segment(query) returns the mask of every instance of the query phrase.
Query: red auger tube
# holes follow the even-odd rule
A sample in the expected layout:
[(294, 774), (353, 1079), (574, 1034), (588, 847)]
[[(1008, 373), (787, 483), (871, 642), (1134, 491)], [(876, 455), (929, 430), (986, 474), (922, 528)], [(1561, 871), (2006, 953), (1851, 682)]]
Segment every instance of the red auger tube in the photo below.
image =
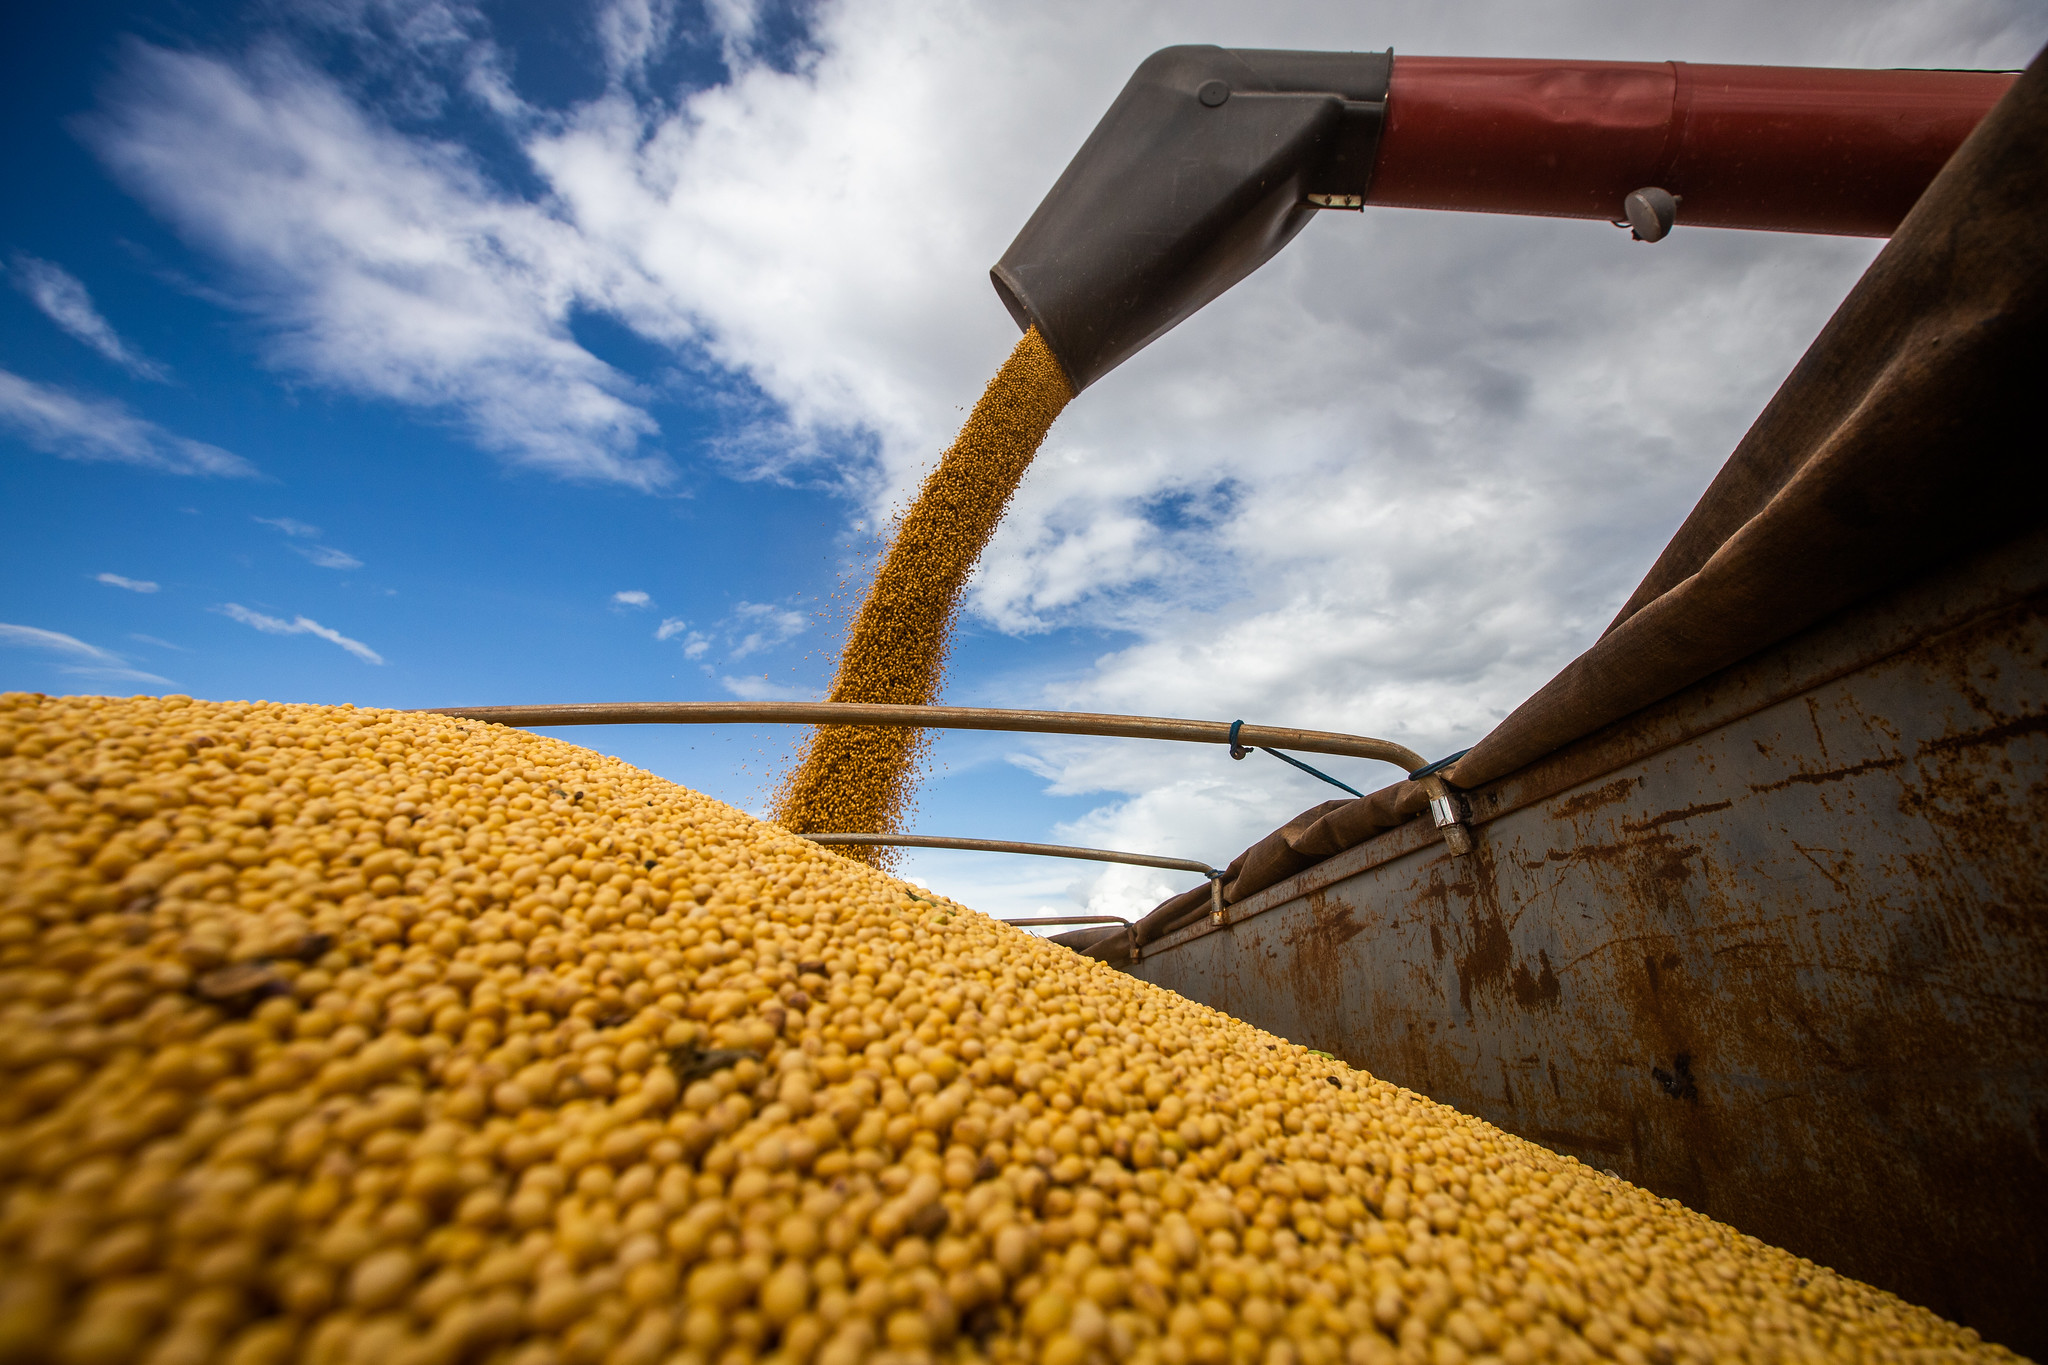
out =
[(1402, 207), (1616, 220), (1628, 193), (1655, 186), (1679, 197), (1678, 225), (1874, 236), (1888, 236), (1954, 151), (2017, 77), (2011, 72), (1882, 70), (1394, 56), (1385, 122), (1367, 203)]

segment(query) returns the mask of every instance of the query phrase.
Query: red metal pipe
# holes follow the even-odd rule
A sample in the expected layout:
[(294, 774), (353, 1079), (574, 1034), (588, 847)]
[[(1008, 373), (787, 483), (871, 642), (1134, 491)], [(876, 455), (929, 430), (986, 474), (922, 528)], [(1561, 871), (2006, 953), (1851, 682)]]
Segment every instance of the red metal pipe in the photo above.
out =
[(1678, 224), (1888, 237), (1948, 158), (2016, 78), (2013, 72), (1874, 70), (1395, 56), (1388, 92), (1387, 117), (1367, 204), (1609, 220), (1620, 218), (1625, 195), (1649, 185), (1681, 197)]

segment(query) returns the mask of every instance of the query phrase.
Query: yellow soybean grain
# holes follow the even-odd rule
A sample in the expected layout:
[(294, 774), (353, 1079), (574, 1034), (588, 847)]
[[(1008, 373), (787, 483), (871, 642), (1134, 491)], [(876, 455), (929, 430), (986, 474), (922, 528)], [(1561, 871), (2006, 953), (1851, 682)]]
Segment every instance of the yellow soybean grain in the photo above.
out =
[[(828, 700), (928, 705), (937, 699), (959, 594), (1049, 428), (1074, 395), (1055, 357), (1033, 327), (1022, 338), (901, 520), (880, 569), (850, 628)], [(867, 727), (819, 727), (778, 794), (775, 817), (792, 831), (884, 833), (896, 829), (926, 743), (922, 731)], [(841, 854), (873, 862), (887, 855), (877, 848), (845, 848)]]
[(0, 1363), (309, 1365), (971, 1365), (1508, 1365), (1849, 1359), (2012, 1360), (1965, 1329), (1468, 1117), (901, 883), (675, 785), (551, 738), (435, 716), (304, 705), (0, 696)]

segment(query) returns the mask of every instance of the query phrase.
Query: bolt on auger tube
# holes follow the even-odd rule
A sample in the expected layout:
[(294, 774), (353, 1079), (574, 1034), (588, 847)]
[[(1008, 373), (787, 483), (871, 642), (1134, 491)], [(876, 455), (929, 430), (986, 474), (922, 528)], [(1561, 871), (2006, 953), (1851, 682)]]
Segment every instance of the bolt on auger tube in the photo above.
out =
[(1660, 239), (1676, 224), (1885, 237), (2015, 76), (2001, 72), (1864, 70), (1422, 57), (1173, 46), (1152, 55), (1138, 69), (992, 272), (995, 287), (1021, 328), (1036, 325), (1078, 392), (1272, 258), (1319, 209), (1393, 206), (1596, 219), (1629, 223), (1642, 240)]

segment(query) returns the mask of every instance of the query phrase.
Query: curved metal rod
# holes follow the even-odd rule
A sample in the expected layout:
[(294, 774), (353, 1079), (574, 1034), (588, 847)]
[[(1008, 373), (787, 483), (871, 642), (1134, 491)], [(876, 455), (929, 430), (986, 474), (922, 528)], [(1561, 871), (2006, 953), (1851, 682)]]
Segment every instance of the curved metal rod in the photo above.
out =
[[(1095, 713), (833, 702), (655, 702), (428, 708), (436, 714), (519, 727), (657, 723), (680, 724), (778, 723), (955, 729), (1140, 738), (1222, 744), (1233, 742), (1232, 725), (1226, 722)], [(1238, 744), (1371, 759), (1396, 764), (1407, 774), (1427, 764), (1421, 754), (1390, 740), (1348, 734), (1245, 724), (1238, 727)]]
[(1071, 916), (1024, 918), (1002, 920), (1005, 924), (1022, 927), (1099, 924), (1115, 924), (1127, 929), (1132, 927), (1131, 921), (1115, 916), (1084, 916)]
[(1090, 848), (996, 840), (916, 835), (891, 835), (852, 833), (802, 833), (795, 836), (823, 845), (847, 845), (936, 848), (1024, 854), (1154, 867), (1198, 872), (1212, 879), (1223, 874), (1199, 861), (1160, 856)]

